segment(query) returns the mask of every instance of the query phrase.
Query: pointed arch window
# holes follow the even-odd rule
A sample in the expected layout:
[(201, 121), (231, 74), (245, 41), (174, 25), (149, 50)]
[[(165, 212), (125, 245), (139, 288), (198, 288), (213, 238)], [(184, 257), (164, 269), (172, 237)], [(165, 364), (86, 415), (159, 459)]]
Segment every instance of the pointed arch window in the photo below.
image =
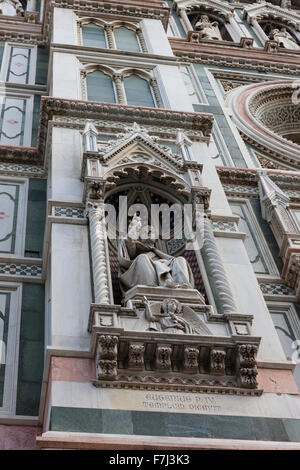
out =
[(126, 51), (135, 52), (140, 52), (141, 50), (138, 40), (137, 35), (135, 31), (123, 26), (114, 29), (114, 34), (116, 46), (117, 49)]
[(112, 78), (110, 76), (99, 70), (94, 71), (94, 72), (87, 74), (86, 80), (87, 90), (87, 97), (89, 101), (95, 101), (112, 103), (116, 103), (116, 101), (113, 84)]
[(124, 78), (124, 86), (127, 102), (127, 104), (137, 106), (152, 107), (156, 107), (152, 92), (151, 87), (148, 81), (142, 78), (135, 74), (133, 74)]
[(94, 23), (89, 23), (87, 24), (83, 24), (82, 27), (82, 38), (83, 44), (84, 46), (88, 46), (102, 48), (107, 48), (107, 44), (106, 39), (104, 28)]

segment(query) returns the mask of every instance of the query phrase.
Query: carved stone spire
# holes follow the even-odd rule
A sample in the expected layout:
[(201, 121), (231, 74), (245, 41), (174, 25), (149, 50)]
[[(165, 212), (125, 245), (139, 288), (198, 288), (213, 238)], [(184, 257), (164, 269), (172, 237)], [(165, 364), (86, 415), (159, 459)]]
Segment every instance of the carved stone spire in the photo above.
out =
[(270, 178), (265, 172), (260, 172), (259, 177), (259, 189), (262, 215), (264, 219), (270, 222), (272, 218), (273, 209), (276, 207), (281, 207), (285, 210), (289, 205), (289, 198)]

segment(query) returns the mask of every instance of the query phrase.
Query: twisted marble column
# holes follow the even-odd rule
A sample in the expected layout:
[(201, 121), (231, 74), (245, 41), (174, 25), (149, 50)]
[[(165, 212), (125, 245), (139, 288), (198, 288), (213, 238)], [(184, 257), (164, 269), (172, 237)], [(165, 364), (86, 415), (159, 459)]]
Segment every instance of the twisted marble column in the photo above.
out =
[(88, 213), (90, 228), (90, 236), (93, 274), (95, 303), (98, 304), (110, 304), (110, 297), (109, 278), (107, 266), (107, 257), (106, 232), (105, 219), (104, 202), (99, 203), (89, 203)]
[(203, 227), (203, 233), (204, 237), (203, 246), (203, 250), (206, 255), (208, 263), (212, 273), (213, 279), (217, 288), (220, 300), (222, 304), (224, 314), (228, 314), (237, 313), (237, 310), (222, 261), (216, 244), (211, 224), (208, 218), (204, 216)]

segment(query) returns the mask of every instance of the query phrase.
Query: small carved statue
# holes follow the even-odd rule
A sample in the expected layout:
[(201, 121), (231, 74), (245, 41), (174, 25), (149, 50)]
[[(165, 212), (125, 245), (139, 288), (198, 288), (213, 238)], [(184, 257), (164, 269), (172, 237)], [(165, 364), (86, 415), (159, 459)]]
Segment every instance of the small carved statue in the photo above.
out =
[(160, 286), (172, 288), (194, 288), (194, 282), (193, 275), (189, 265), (185, 258), (181, 257), (173, 257), (166, 254), (155, 247), (155, 236), (151, 227), (147, 226), (142, 227), (141, 218), (135, 215), (129, 228), (127, 236), (120, 240), (118, 250), (118, 257), (120, 265), (119, 281), (120, 281), (121, 290), (125, 292), (137, 285), (152, 286), (156, 287)]
[(202, 15), (199, 20), (195, 25), (194, 30), (200, 32), (200, 38), (202, 39), (215, 40), (222, 40), (222, 37), (219, 28), (218, 22), (216, 21), (215, 21), (211, 23), (209, 17), (206, 15)]
[(166, 298), (161, 305), (159, 302), (148, 303), (150, 302), (144, 296), (145, 314), (146, 318), (149, 324), (148, 330), (153, 331), (158, 331), (176, 334), (187, 334), (210, 335), (211, 333), (209, 329), (197, 314), (188, 306), (184, 306), (175, 299)]
[(270, 34), (270, 38), (278, 43), (280, 47), (283, 47), (287, 49), (299, 50), (300, 48), (300, 47), (297, 43), (297, 42), (288, 31), (284, 28), (278, 29), (276, 28), (272, 30)]
[(18, 0), (0, 0), (0, 14), (8, 16), (20, 16), (24, 15), (24, 9), (22, 3)]

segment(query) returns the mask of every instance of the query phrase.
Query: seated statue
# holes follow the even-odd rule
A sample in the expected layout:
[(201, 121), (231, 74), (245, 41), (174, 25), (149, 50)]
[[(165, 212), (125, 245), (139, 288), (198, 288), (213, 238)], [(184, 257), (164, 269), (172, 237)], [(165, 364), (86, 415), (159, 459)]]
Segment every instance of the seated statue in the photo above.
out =
[(202, 15), (199, 20), (195, 25), (194, 30), (200, 32), (200, 38), (202, 39), (215, 40), (222, 40), (222, 37), (219, 28), (218, 22), (216, 21), (211, 23), (208, 16), (206, 15)]
[(16, 16), (16, 15), (20, 16), (24, 14), (24, 9), (21, 2), (18, 0), (0, 0), (0, 14), (8, 16)]
[(152, 229), (147, 226), (142, 227), (141, 221), (139, 217), (135, 215), (129, 228), (127, 236), (120, 240), (118, 250), (118, 258), (120, 266), (119, 278), (121, 289), (123, 293), (138, 285), (175, 288), (177, 287), (186, 288), (194, 288), (194, 283), (193, 275), (189, 265), (185, 258), (181, 257), (173, 257), (168, 255), (156, 248)]
[(279, 46), (288, 49), (299, 50), (300, 48), (300, 47), (297, 43), (297, 42), (286, 29), (287, 28), (281, 28), (280, 30), (275, 28), (271, 31), (270, 35), (270, 39), (274, 40), (274, 41), (278, 42)]

